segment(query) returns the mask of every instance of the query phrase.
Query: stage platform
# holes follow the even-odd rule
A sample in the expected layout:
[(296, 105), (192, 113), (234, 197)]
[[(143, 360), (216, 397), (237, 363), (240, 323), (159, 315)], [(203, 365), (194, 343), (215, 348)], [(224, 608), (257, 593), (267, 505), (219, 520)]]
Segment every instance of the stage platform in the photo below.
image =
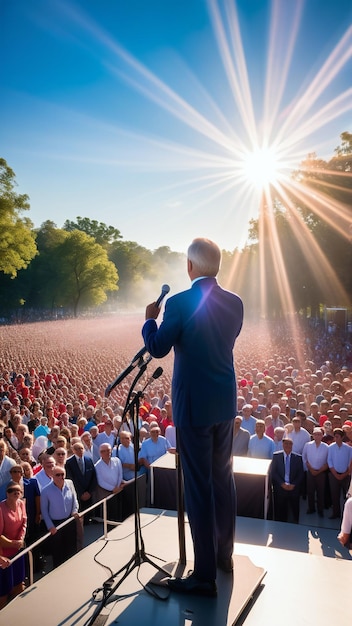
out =
[[(218, 577), (218, 597), (214, 599), (169, 594), (165, 587), (154, 587), (166, 600), (158, 600), (147, 593), (143, 588), (157, 571), (148, 564), (143, 564), (129, 575), (95, 622), (96, 626), (112, 625), (127, 626), (229, 626), (235, 623), (247, 626), (296, 626), (334, 623), (345, 626), (351, 622), (348, 602), (350, 594), (352, 567), (350, 553), (341, 547), (336, 538), (336, 530), (289, 524), (251, 518), (238, 518), (235, 548), (235, 570), (233, 576), (220, 573)], [(23, 624), (34, 626), (44, 622), (46, 626), (85, 626), (92, 617), (97, 606), (91, 594), (129, 560), (135, 551), (134, 520), (131, 516), (108, 534), (108, 541), (99, 538), (67, 562), (34, 584), (0, 612), (0, 624)], [(175, 512), (144, 508), (141, 512), (142, 533), (146, 552), (154, 562), (161, 566), (178, 561), (178, 540), (177, 517)], [(186, 522), (186, 554), (191, 566), (193, 555), (188, 523)], [(245, 594), (246, 602), (242, 605)]]

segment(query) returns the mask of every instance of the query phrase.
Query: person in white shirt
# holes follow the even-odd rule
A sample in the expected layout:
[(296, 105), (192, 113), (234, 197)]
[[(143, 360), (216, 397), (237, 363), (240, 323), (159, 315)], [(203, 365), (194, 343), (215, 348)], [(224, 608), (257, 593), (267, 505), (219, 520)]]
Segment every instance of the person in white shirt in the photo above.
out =
[(53, 471), (55, 466), (55, 461), (52, 455), (44, 454), (42, 458), (42, 469), (35, 476), (38, 483), (39, 489), (41, 492), (52, 480)]
[(322, 441), (323, 435), (323, 429), (317, 426), (313, 431), (313, 441), (307, 442), (304, 447), (302, 455), (304, 468), (307, 472), (307, 489), (308, 507), (307, 514), (311, 514), (315, 512), (315, 493), (317, 498), (317, 508), (319, 517), (324, 517), (324, 500), (326, 477), (328, 466), (327, 460), (328, 456), (328, 445)]
[[(110, 443), (102, 443), (99, 449), (101, 459), (95, 464), (97, 483), (96, 496), (96, 500), (99, 501), (112, 494), (117, 494), (122, 491), (124, 486), (122, 465), (120, 459), (117, 457), (112, 457), (112, 449)], [(118, 520), (120, 516), (119, 501), (115, 498), (108, 501), (108, 517), (111, 519)]]
[(122, 490), (123, 486), (122, 464), (118, 457), (112, 457), (112, 450), (111, 445), (107, 443), (102, 443), (99, 450), (101, 458), (99, 460), (95, 465), (98, 487), (103, 491), (108, 492), (108, 494), (105, 493), (102, 497), (107, 497), (105, 496), (111, 493), (118, 493)]
[(310, 436), (307, 430), (301, 427), (301, 419), (299, 416), (295, 416), (292, 420), (293, 428), (292, 432), (288, 435), (293, 442), (293, 446), (292, 451), (298, 454), (302, 455), (303, 449), (305, 444), (311, 440)]

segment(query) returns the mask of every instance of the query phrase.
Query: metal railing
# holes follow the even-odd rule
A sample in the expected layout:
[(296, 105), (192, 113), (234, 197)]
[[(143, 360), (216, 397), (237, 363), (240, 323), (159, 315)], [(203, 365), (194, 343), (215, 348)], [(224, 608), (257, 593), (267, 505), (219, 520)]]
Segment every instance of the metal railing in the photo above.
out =
[[(120, 494), (112, 494), (96, 502), (88, 508), (78, 514), (78, 518), (83, 518), (90, 512), (95, 510), (100, 506), (102, 506), (103, 514), (102, 518), (95, 517), (98, 521), (102, 521), (103, 525), (103, 532), (102, 537), (106, 540), (108, 533), (108, 526), (118, 525), (123, 522), (117, 522), (113, 520), (108, 520), (107, 502)], [(49, 531), (37, 540), (22, 550), (21, 550), (14, 556), (10, 560), (10, 564), (12, 564), (20, 558), (28, 554), (29, 573), (28, 573), (29, 587), (34, 583), (34, 578), (33, 550), (52, 536)], [(76, 523), (77, 517), (71, 516), (59, 525), (56, 527), (58, 531), (65, 526), (73, 522)]]

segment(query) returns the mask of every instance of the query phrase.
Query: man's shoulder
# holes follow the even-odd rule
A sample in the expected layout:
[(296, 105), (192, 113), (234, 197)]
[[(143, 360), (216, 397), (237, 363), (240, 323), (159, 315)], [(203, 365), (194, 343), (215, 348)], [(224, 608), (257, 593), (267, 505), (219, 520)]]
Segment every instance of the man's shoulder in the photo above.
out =
[(6, 469), (6, 465), (8, 467), (15, 465), (16, 465), (16, 461), (7, 455), (6, 454), (3, 460), (3, 465)]
[(52, 489), (54, 485), (53, 481), (52, 480), (46, 484), (42, 489), (41, 493), (41, 497), (47, 495)]

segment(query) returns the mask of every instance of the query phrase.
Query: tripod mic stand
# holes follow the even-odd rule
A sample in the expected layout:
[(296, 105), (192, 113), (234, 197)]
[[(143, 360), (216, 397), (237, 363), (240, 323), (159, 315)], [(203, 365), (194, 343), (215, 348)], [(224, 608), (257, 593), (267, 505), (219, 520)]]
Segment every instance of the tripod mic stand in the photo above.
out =
[[(134, 459), (135, 465), (134, 488), (134, 498), (135, 506), (134, 517), (135, 551), (129, 561), (103, 583), (103, 597), (95, 611), (91, 619), (87, 622), (86, 626), (92, 626), (103, 609), (108, 603), (115, 592), (134, 569), (144, 563), (148, 563), (165, 576), (171, 575), (168, 571), (152, 561), (150, 557), (146, 552), (142, 535), (140, 519), (137, 479), (139, 432), (139, 411), (140, 399), (144, 391), (150, 382), (162, 374), (162, 368), (158, 368), (154, 373), (151, 379), (149, 379), (142, 391), (137, 392), (131, 402), (129, 402), (134, 388), (138, 381), (146, 370), (146, 368), (152, 357), (148, 357), (147, 361), (140, 365), (140, 370), (134, 380), (130, 389), (123, 414), (123, 418), (129, 411), (133, 418), (134, 430)], [(168, 599), (168, 596), (161, 596), (147, 584), (143, 586), (145, 590), (156, 598), (162, 600)], [(115, 582), (115, 578), (122, 576)]]

